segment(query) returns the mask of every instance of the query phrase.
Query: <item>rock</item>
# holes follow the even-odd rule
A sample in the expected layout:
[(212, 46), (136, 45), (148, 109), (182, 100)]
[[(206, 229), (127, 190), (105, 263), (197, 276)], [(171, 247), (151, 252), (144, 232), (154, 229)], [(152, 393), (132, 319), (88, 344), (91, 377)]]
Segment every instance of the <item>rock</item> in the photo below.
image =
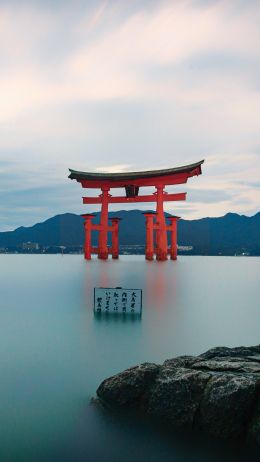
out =
[(260, 447), (260, 397), (259, 395), (257, 401), (256, 399), (256, 404), (254, 407), (254, 409), (251, 421), (248, 429), (247, 438), (247, 443), (251, 445), (255, 445), (259, 447)]
[(244, 347), (237, 347), (233, 348), (223, 347), (215, 347), (200, 355), (200, 358), (207, 359), (222, 357), (221, 358), (228, 356), (233, 358), (238, 357), (253, 356), (260, 355), (260, 345), (256, 345), (258, 346)]
[(170, 421), (175, 428), (192, 428), (195, 414), (198, 409), (204, 389), (211, 375), (207, 373), (183, 368), (179, 368), (175, 370), (163, 367), (147, 394), (147, 404), (146, 409), (148, 413), (160, 418)]
[(259, 346), (230, 348), (222, 347), (214, 348), (199, 356), (183, 356), (167, 360), (161, 365), (146, 363), (129, 369), (105, 380), (98, 388), (97, 393), (99, 399), (113, 407), (130, 408), (134, 407), (147, 414), (153, 416), (158, 420), (169, 422), (172, 428), (183, 429), (195, 429), (219, 439), (239, 442), (243, 441), (260, 447), (260, 344)]
[(258, 391), (257, 382), (257, 378), (253, 377), (236, 374), (222, 374), (211, 378), (205, 389), (203, 397), (200, 406), (200, 414), (199, 423), (201, 428), (211, 435), (223, 439), (230, 439), (239, 441), (240, 438), (247, 433), (248, 422), (251, 416), (251, 410), (257, 396)]
[(235, 358), (225, 357), (220, 359), (221, 358), (207, 360), (203, 361), (198, 361), (193, 364), (193, 368), (201, 370), (205, 370), (219, 372), (231, 372), (260, 373), (260, 363), (252, 361), (241, 360), (241, 358)]
[(131, 406), (136, 405), (145, 391), (147, 386), (152, 382), (159, 371), (159, 365), (149, 363), (145, 363), (138, 366), (130, 368), (122, 372), (103, 381), (97, 390), (97, 396), (108, 404), (119, 407), (124, 406)]
[(189, 356), (181, 356), (179, 357), (166, 360), (163, 364), (163, 367), (169, 367), (173, 368), (180, 367), (188, 367), (188, 368), (194, 365), (195, 363), (200, 361), (199, 357)]

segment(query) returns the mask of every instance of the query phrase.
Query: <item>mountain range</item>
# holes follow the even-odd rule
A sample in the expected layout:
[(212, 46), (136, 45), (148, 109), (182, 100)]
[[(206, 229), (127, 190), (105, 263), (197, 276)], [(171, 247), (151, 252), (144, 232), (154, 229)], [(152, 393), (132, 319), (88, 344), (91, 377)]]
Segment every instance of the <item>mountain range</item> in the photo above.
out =
[[(224, 216), (216, 218), (205, 218), (194, 220), (186, 220), (180, 219), (178, 223), (178, 246), (190, 246), (194, 248), (188, 253), (203, 255), (230, 255), (247, 253), (255, 256), (260, 255), (260, 211), (251, 217), (234, 213), (228, 213)], [(76, 248), (82, 246), (84, 241), (84, 235), (83, 220), (81, 216), (70, 213), (55, 216), (43, 222), (30, 227), (20, 227), (12, 231), (0, 232), (0, 248), (18, 249), (26, 242), (37, 242), (40, 247), (49, 247), (64, 246), (68, 248)], [(109, 217), (117, 216), (122, 219), (119, 226), (119, 235), (120, 245), (127, 246), (143, 246), (145, 242), (145, 218), (140, 210), (127, 211), (110, 212)], [(97, 233), (93, 234), (93, 244), (97, 244)], [(96, 213), (95, 222), (99, 222), (100, 213)]]

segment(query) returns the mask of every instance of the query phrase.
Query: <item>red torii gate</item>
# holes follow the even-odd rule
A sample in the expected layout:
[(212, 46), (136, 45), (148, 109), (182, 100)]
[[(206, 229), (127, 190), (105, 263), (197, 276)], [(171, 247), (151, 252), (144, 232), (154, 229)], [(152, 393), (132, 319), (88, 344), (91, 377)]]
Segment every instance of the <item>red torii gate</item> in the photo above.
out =
[[(83, 204), (101, 204), (100, 224), (95, 224), (91, 222), (95, 215), (89, 214), (82, 215), (85, 220), (85, 239), (84, 254), (86, 259), (91, 259), (91, 254), (96, 253), (100, 259), (107, 259), (109, 254), (112, 254), (112, 258), (118, 258), (119, 253), (118, 232), (120, 218), (111, 218), (111, 224), (109, 224), (108, 213), (108, 204), (118, 203), (156, 202), (156, 212), (144, 213), (146, 220), (146, 259), (152, 260), (155, 254), (157, 260), (167, 260), (169, 254), (172, 260), (177, 260), (177, 222), (180, 217), (174, 216), (165, 218), (163, 204), (166, 201), (177, 201), (186, 200), (186, 193), (174, 193), (168, 194), (164, 189), (166, 185), (185, 184), (190, 177), (202, 174), (201, 167), (203, 160), (196, 163), (180, 167), (168, 169), (137, 172), (113, 173), (94, 173), (77, 171), (70, 169), (69, 179), (75, 179), (80, 182), (83, 188), (100, 188), (102, 192), (98, 197), (83, 197)], [(156, 190), (152, 195), (139, 195), (139, 187), (155, 186)], [(126, 196), (113, 196), (108, 192), (114, 188), (125, 188)], [(97, 230), (99, 234), (98, 247), (94, 248), (91, 243), (91, 235), (93, 230)], [(112, 246), (108, 248), (108, 232), (112, 232)], [(169, 249), (167, 239), (167, 231), (170, 231), (171, 237), (171, 243)], [(166, 220), (170, 220), (170, 224), (167, 224)], [(154, 233), (155, 235), (155, 246), (154, 243)]]

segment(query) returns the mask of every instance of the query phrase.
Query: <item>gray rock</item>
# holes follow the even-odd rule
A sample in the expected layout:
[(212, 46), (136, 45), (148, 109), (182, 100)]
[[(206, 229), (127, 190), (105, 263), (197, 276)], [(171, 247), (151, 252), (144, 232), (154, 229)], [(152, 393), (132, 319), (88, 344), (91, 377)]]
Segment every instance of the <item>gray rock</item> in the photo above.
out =
[(259, 380), (255, 377), (238, 374), (223, 374), (218, 376), (213, 377), (206, 386), (200, 406), (200, 413), (199, 424), (202, 429), (211, 435), (223, 439), (227, 439), (238, 440), (246, 434), (249, 420), (251, 416), (251, 410), (257, 396)]
[(200, 355), (201, 358), (208, 359), (220, 357), (224, 357), (228, 356), (233, 358), (236, 357), (242, 357), (249, 356), (260, 355), (260, 345), (256, 345), (258, 346), (245, 347), (241, 346), (241, 347), (230, 348), (226, 347), (215, 347)]
[(105, 380), (99, 387), (97, 391), (98, 398), (113, 407), (135, 407), (159, 420), (170, 422), (171, 428), (196, 429), (220, 439), (236, 441), (243, 441), (260, 447), (260, 345), (252, 347), (244, 347), (230, 348), (222, 347), (214, 348), (197, 357), (191, 356), (184, 356), (167, 360), (160, 366), (155, 364), (147, 363), (129, 369)]
[(197, 412), (203, 393), (204, 389), (211, 375), (207, 373), (183, 368), (174, 369), (163, 367), (160, 373), (147, 393), (147, 412), (157, 417), (170, 421), (175, 428), (192, 428), (195, 414)]
[(252, 418), (248, 427), (247, 440), (247, 444), (258, 446), (260, 449), (260, 393), (258, 393), (258, 396), (256, 400), (255, 406), (253, 407), (253, 411)]
[(159, 366), (151, 363), (145, 363), (138, 366), (130, 368), (122, 372), (103, 381), (97, 389), (97, 396), (108, 404), (114, 406), (127, 406), (129, 407), (137, 404), (145, 391), (147, 386), (152, 382), (159, 371)]
[(200, 358), (192, 356), (181, 356), (179, 357), (166, 360), (163, 364), (163, 366), (172, 367), (170, 368), (185, 367), (191, 367), (197, 362), (201, 361)]
[(192, 367), (196, 369), (202, 370), (206, 370), (218, 372), (235, 372), (256, 373), (260, 373), (260, 363), (252, 361), (244, 361), (243, 358), (232, 358), (228, 357), (228, 358), (225, 357), (220, 359), (220, 358), (201, 361), (196, 361), (198, 362), (193, 363)]

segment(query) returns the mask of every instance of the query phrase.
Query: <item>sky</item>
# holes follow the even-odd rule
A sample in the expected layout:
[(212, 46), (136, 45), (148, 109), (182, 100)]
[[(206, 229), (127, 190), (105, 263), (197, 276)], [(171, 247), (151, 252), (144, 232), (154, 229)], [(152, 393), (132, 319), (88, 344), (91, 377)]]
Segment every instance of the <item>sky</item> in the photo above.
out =
[[(92, 0), (84, 1), (34, 0), (0, 1), (0, 231), (11, 230), (19, 226), (29, 226), (57, 214), (68, 212), (79, 213), (96, 211), (95, 206), (83, 206), (81, 197), (88, 194), (97, 196), (98, 190), (84, 191), (79, 184), (68, 179), (68, 168), (89, 171), (133, 171), (181, 166), (205, 159), (202, 176), (192, 178), (184, 185), (166, 187), (169, 192), (188, 192), (186, 202), (167, 203), (164, 209), (188, 219), (224, 215), (230, 211), (251, 216), (260, 210), (260, 0)], [(152, 204), (137, 204), (131, 208), (152, 208)], [(153, 192), (148, 188), (143, 188), (139, 194)], [(111, 206), (111, 210), (122, 209), (120, 204)]]

